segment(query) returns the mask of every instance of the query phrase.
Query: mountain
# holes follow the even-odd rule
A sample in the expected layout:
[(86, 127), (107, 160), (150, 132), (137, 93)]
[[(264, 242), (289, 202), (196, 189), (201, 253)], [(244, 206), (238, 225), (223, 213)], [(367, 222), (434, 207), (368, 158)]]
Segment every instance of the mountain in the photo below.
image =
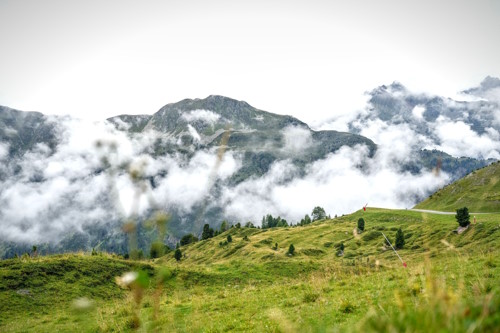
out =
[[(93, 248), (122, 253), (127, 252), (128, 245), (127, 236), (121, 228), (135, 199), (124, 204), (123, 189), (139, 191), (149, 200), (145, 207), (138, 203), (135, 221), (138, 245), (147, 252), (150, 244), (158, 235), (158, 231), (143, 224), (160, 207), (169, 213), (169, 236), (161, 240), (174, 247), (180, 237), (188, 232), (199, 233), (206, 222), (215, 227), (224, 219), (232, 216), (225, 211), (230, 196), (235, 187), (260, 178), (269, 173), (273, 165), (280, 164), (286, 168), (280, 174), (280, 183), (285, 184), (306, 174), (309, 166), (344, 147), (366, 147), (367, 156), (373, 156), (377, 146), (369, 139), (355, 134), (332, 131), (314, 131), (295, 117), (278, 115), (256, 109), (244, 102), (220, 96), (210, 96), (204, 99), (185, 100), (165, 106), (153, 115), (123, 115), (111, 118), (103, 123), (88, 123), (68, 117), (51, 117), (35, 112), (23, 112), (4, 107), (0, 111), (0, 157), (5, 163), (0, 169), (0, 220), (5, 227), (0, 232), (0, 256), (9, 257), (27, 250), (34, 244), (38, 244), (43, 251), (62, 252)], [(255, 211), (254, 215), (267, 213)]]
[(53, 150), (57, 144), (55, 124), (40, 112), (25, 112), (12, 109), (4, 106), (0, 106), (0, 143), (9, 143), (9, 149), (8, 154), (10, 158), (22, 156), (25, 152), (31, 150), (39, 143), (45, 143)]
[(448, 185), (434, 193), (428, 198), (414, 207), (418, 209), (423, 209), (453, 212), (457, 209), (467, 206), (470, 212), (500, 212), (500, 163), (496, 162), (488, 166), (470, 173), (465, 177), (455, 182)]
[[(362, 132), (363, 127), (366, 127), (366, 122), (378, 120), (388, 125), (399, 125), (406, 124), (417, 136), (421, 135), (420, 140), (438, 145), (442, 144), (447, 139), (439, 130), (440, 122), (459, 122), (468, 126), (476, 135), (482, 135), (492, 130), (500, 132), (500, 124), (498, 120), (498, 103), (494, 100), (461, 101), (443, 97), (424, 94), (416, 94), (411, 92), (400, 83), (395, 82), (387, 86), (383, 85), (378, 87), (369, 93), (369, 106), (366, 112), (360, 115), (353, 121), (348, 124), (351, 132)], [(499, 80), (488, 77), (481, 84), (480, 88), (472, 88), (464, 92), (471, 96), (475, 91), (483, 95), (485, 90), (490, 92)], [(487, 155), (482, 157), (487, 158)]]
[[(370, 139), (355, 134), (332, 131), (312, 131), (308, 125), (293, 117), (274, 114), (254, 108), (247, 103), (221, 96), (210, 96), (204, 99), (188, 99), (162, 107), (159, 111), (150, 116), (141, 115), (137, 116), (123, 115), (107, 119), (119, 129), (135, 133), (140, 133), (152, 130), (163, 134), (162, 142), (155, 146), (155, 154), (182, 152), (189, 156), (198, 150), (218, 147), (221, 143), (224, 133), (228, 134), (228, 141), (224, 144), (228, 150), (244, 154), (243, 167), (233, 178), (236, 184), (252, 176), (261, 176), (267, 172), (272, 163), (278, 160), (292, 159), (295, 165), (303, 167), (308, 163), (320, 159), (344, 146), (367, 145), (372, 156), (377, 147)], [(283, 135), (282, 130), (291, 130), (290, 135)], [(302, 143), (308, 146), (301, 147)]]
[(435, 168), (439, 159), (442, 170), (451, 175), (452, 180), (459, 179), (475, 169), (482, 167), (500, 158), (500, 96), (499, 79), (487, 77), (479, 86), (462, 92), (463, 100), (456, 100), (439, 96), (412, 92), (398, 82), (377, 87), (368, 93), (368, 104), (365, 110), (358, 113), (356, 117), (348, 122), (347, 126), (350, 132), (370, 137), (377, 144), (388, 133), (399, 133), (398, 140), (404, 140), (407, 147), (413, 151), (411, 161), (402, 161), (401, 166), (408, 171), (418, 170), (422, 167)]
[[(88, 122), (66, 117), (51, 117), (35, 112), (23, 112), (4, 107), (0, 109), (0, 194), (0, 257), (10, 257), (28, 250), (36, 243), (44, 252), (62, 252), (93, 248), (125, 254), (133, 241), (147, 254), (152, 242), (157, 239), (173, 247), (186, 232), (200, 235), (205, 223), (217, 229), (222, 221), (259, 224), (263, 215), (272, 214), (296, 223), (315, 206), (320, 205), (333, 215), (351, 211), (368, 201), (388, 206), (409, 207), (448, 181), (448, 176), (430, 176), (430, 170), (440, 165), (442, 170), (454, 178), (487, 164), (489, 160), (470, 157), (458, 158), (437, 150), (414, 149), (411, 155), (394, 153), (385, 146), (378, 146), (353, 124), (352, 133), (333, 131), (316, 131), (294, 117), (274, 114), (257, 109), (245, 102), (221, 96), (210, 96), (204, 99), (188, 99), (166, 105), (153, 115), (121, 115), (102, 122)], [(161, 233), (159, 226), (154, 226), (154, 216), (158, 210), (169, 214), (168, 235)], [(124, 232), (129, 220), (133, 221), (134, 237)], [(387, 114), (396, 114), (387, 106)], [(400, 146), (407, 144), (393, 141)]]

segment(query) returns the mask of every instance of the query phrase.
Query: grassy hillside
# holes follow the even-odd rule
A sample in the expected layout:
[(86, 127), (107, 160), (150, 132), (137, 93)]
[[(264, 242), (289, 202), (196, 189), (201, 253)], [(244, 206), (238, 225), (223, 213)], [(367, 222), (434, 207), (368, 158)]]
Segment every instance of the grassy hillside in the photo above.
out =
[(433, 194), (424, 201), (415, 206), (414, 208), (444, 211), (454, 211), (459, 208), (466, 206), (472, 212), (500, 212), (500, 163), (496, 162), (479, 170), (473, 172), (461, 179), (447, 186)]
[[(477, 223), (460, 235), (453, 232), (458, 226), (453, 216), (378, 209), (370, 209), (336, 219), (318, 222), (302, 227), (268, 229), (234, 228), (214, 238), (181, 247), (183, 258), (178, 263), (171, 254), (153, 261), (133, 262), (111, 256), (69, 255), (5, 260), (0, 262), (0, 332), (34, 331), (40, 332), (67, 331), (112, 332), (136, 329), (140, 331), (211, 332), (350, 332), (395, 331), (426, 332), (435, 331), (464, 332), (475, 327), (475, 332), (498, 332), (500, 328), (500, 287), (497, 280), (500, 275), (500, 214), (482, 214)], [(113, 278), (129, 270), (145, 272), (142, 287), (135, 287), (130, 291), (118, 287)], [(405, 247), (398, 251), (409, 267), (404, 268), (392, 250), (385, 246), (381, 231), (393, 241), (398, 227), (405, 232)], [(91, 300), (93, 306), (81, 311), (75, 301), (83, 297)], [(355, 232), (357, 220), (362, 216), (366, 222), (365, 232)], [(293, 257), (287, 254), (290, 243), (297, 251)], [(337, 256), (341, 242), (345, 247), (343, 256)], [(226, 244), (227, 235), (232, 235), (232, 242)]]

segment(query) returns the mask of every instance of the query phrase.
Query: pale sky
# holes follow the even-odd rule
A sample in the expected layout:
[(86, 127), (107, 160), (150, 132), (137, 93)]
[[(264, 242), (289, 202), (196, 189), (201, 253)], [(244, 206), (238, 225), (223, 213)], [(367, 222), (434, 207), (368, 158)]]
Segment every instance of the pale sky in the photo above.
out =
[(420, 0), (282, 1), (220, 1), (184, 0), (180, 1), (68, 0), (0, 0), (0, 104), (23, 110), (35, 110), (50, 114), (71, 114), (82, 118), (101, 119), (120, 114), (154, 113), (165, 104), (188, 98), (204, 98), (214, 93), (245, 101), (258, 108), (276, 113), (293, 115), (307, 122), (316, 123), (335, 116), (355, 111), (365, 104), (363, 92), (397, 80), (412, 90), (451, 96), (458, 91), (477, 85), (487, 75), (500, 77), (500, 0)]

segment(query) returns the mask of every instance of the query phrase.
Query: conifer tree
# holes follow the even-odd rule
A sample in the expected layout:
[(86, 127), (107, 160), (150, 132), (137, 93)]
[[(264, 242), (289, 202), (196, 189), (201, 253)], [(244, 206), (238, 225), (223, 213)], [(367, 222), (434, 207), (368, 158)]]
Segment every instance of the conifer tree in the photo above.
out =
[(462, 208), (458, 209), (457, 208), (455, 217), (457, 221), (461, 227), (467, 227), (470, 223), (470, 217), (467, 206)]
[(174, 254), (174, 258), (177, 260), (175, 261), (180, 261), (182, 257), (182, 253), (180, 249), (179, 248), (177, 249), (176, 250)]
[(400, 249), (404, 247), (405, 241), (404, 234), (401, 228), (399, 228), (396, 234), (396, 236), (395, 245), (396, 249)]
[(358, 220), (357, 227), (360, 231), (364, 231), (365, 227), (365, 222), (363, 218), (359, 218)]

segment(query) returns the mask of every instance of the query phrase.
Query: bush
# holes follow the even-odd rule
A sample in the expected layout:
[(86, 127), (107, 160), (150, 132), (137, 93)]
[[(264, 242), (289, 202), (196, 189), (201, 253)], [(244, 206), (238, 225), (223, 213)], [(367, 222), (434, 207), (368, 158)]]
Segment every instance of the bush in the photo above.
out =
[(343, 299), (340, 306), (340, 310), (341, 312), (346, 314), (354, 312), (355, 308), (354, 304), (352, 304), (349, 300)]
[(288, 250), (288, 254), (290, 255), (294, 255), (295, 249), (294, 245), (292, 244), (291, 243)]
[(358, 220), (357, 227), (360, 231), (364, 231), (365, 227), (365, 222), (363, 218), (359, 218)]
[(379, 238), (381, 236), (380, 232), (376, 231), (370, 231), (363, 235), (362, 239), (367, 242)]
[(164, 245), (160, 242), (154, 242), (151, 244), (150, 251), (150, 258), (153, 259), (161, 257), (164, 253)]
[(191, 233), (186, 235), (185, 235), (181, 238), (180, 243), (181, 246), (187, 245), (191, 243), (194, 243), (198, 241), (198, 238), (192, 234)]
[(232, 237), (233, 236), (229, 235), (227, 237), (227, 242), (230, 243), (232, 242)]
[(470, 223), (470, 217), (467, 206), (462, 208), (458, 209), (457, 208), (455, 217), (457, 221), (461, 227), (467, 227)]
[(142, 250), (139, 250), (135, 249), (130, 252), (130, 258), (134, 260), (140, 260), (144, 258), (144, 255)]

